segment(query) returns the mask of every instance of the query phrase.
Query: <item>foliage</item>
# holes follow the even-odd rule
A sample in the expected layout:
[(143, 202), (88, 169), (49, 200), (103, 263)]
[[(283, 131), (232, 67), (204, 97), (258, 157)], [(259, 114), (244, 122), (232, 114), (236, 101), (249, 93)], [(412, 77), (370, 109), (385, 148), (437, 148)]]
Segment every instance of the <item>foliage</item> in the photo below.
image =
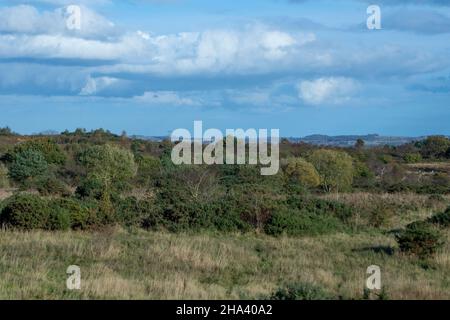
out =
[(289, 158), (285, 167), (284, 172), (290, 183), (291, 182), (298, 183), (300, 186), (308, 188), (314, 188), (320, 185), (321, 180), (319, 175), (317, 171), (313, 165), (302, 158)]
[(45, 160), (49, 164), (53, 164), (60, 165), (64, 164), (66, 160), (66, 156), (59, 146), (50, 138), (37, 138), (20, 143), (15, 146), (12, 151), (8, 154), (8, 158), (12, 161), (20, 154), (27, 151), (34, 151), (42, 154)]
[(291, 236), (303, 236), (327, 234), (345, 230), (343, 223), (339, 219), (332, 215), (328, 214), (317, 214), (304, 210), (296, 210), (285, 208), (274, 212), (266, 226), (265, 230), (267, 234), (276, 236), (284, 234)]
[(424, 157), (431, 158), (436, 158), (445, 157), (446, 153), (450, 147), (450, 139), (447, 138), (443, 136), (431, 136), (426, 139), (426, 140), (422, 142), (421, 152)]
[(158, 158), (149, 156), (142, 156), (137, 159), (138, 170), (137, 168), (136, 182), (140, 185), (143, 186), (153, 186), (161, 172), (161, 162)]
[(55, 177), (53, 176), (45, 176), (38, 179), (38, 180), (36, 184), (37, 188), (37, 189), (41, 195), (45, 196), (54, 195), (66, 196), (70, 195), (70, 191), (69, 191), (64, 183)]
[(8, 127), (3, 127), (1, 128), (0, 129), (0, 136), (11, 136), (16, 134)]
[(30, 149), (26, 149), (16, 154), (14, 160), (9, 169), (9, 173), (10, 177), (16, 181), (24, 184), (27, 180), (41, 176), (47, 173), (48, 168), (48, 164), (45, 159), (44, 155), (39, 151)]
[(0, 222), (5, 225), (11, 227), (23, 230), (42, 229), (47, 228), (50, 211), (47, 202), (38, 196), (30, 194), (18, 194), (7, 200), (6, 204), (1, 213), (0, 218)]
[(443, 237), (441, 233), (429, 224), (425, 222), (414, 222), (406, 227), (406, 228), (397, 234), (396, 237), (398, 243), (401, 251), (406, 253), (415, 255), (421, 258), (429, 257), (435, 254), (438, 249), (442, 247), (443, 243)]
[(331, 215), (346, 223), (354, 216), (354, 212), (352, 208), (340, 202), (319, 199), (308, 197), (298, 197), (292, 196), (288, 198), (286, 202), (289, 208), (305, 211), (317, 215)]
[(323, 187), (326, 192), (337, 191), (335, 192), (348, 190), (352, 185), (354, 173), (353, 170), (353, 159), (345, 152), (322, 149), (313, 152), (309, 158), (309, 160), (315, 167), (321, 177), (321, 182)]
[(374, 227), (384, 227), (389, 226), (390, 222), (394, 215), (394, 211), (391, 205), (388, 204), (384, 202), (378, 202), (374, 203), (373, 207), (370, 213), (370, 221), (369, 219), (370, 224)]
[(435, 225), (446, 228), (450, 227), (450, 206), (446, 211), (439, 213), (438, 213), (427, 219), (427, 223), (428, 222)]
[(71, 219), (70, 212), (66, 209), (62, 207), (58, 206), (52, 206), (50, 205), (49, 209), (49, 213), (48, 220), (46, 224), (46, 229), (51, 230), (66, 230), (70, 229), (71, 225)]
[(126, 189), (128, 181), (135, 176), (137, 170), (133, 154), (129, 151), (112, 145), (106, 144), (108, 145), (94, 146), (89, 147), (78, 155), (78, 160), (85, 168), (87, 172), (87, 176), (88, 184), (98, 187), (96, 190), (101, 193), (122, 190)]
[(411, 164), (418, 163), (422, 161), (422, 155), (419, 153), (409, 153), (404, 156), (404, 158), (405, 162)]

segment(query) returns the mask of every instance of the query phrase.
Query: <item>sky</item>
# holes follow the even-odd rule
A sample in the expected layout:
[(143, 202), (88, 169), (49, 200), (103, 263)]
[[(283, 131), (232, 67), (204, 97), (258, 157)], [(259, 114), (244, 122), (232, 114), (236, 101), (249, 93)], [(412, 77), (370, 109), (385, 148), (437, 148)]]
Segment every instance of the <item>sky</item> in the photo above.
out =
[[(450, 0), (250, 0), (230, 1), (192, 0), (38, 0), (31, 1), (0, 0), (0, 127), (8, 126), (18, 133), (28, 134), (51, 130), (56, 131), (103, 128), (119, 134), (123, 129), (129, 134), (154, 136), (167, 135), (178, 127), (193, 130), (193, 121), (202, 120), (204, 128), (233, 129), (279, 129), (281, 136), (368, 134), (415, 136), (438, 134), (450, 135)], [(368, 30), (368, 5), (378, 5), (381, 10), (381, 30)], [(73, 5), (80, 9), (80, 19), (73, 20)]]

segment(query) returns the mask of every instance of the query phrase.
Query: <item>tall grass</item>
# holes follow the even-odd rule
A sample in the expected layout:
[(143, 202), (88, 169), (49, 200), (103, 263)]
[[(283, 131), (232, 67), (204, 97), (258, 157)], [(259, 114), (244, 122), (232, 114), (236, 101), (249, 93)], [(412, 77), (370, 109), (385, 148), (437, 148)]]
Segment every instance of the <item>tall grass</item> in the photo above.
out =
[[(252, 234), (174, 234), (162, 232), (111, 230), (99, 233), (61, 232), (24, 232), (0, 231), (0, 299), (254, 299), (270, 296), (280, 284), (301, 282), (312, 283), (325, 289), (337, 298), (360, 299), (363, 295), (367, 267), (373, 264), (380, 265), (382, 272), (382, 282), (391, 299), (450, 299), (450, 233), (446, 234), (447, 246), (431, 260), (425, 263), (399, 253), (393, 238), (390, 234), (338, 234), (315, 237), (293, 238), (284, 237), (278, 238)], [(81, 267), (82, 285), (80, 292), (66, 290), (66, 270), (69, 265), (77, 265)]]

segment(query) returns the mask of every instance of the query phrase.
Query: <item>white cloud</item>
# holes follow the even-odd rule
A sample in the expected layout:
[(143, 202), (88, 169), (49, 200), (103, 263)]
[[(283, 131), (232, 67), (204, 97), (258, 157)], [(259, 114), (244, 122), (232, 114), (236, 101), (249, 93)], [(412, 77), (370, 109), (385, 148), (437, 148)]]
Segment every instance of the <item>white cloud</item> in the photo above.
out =
[(306, 104), (317, 105), (325, 103), (336, 104), (340, 104), (351, 99), (352, 95), (358, 90), (359, 84), (353, 79), (341, 77), (329, 77), (325, 78), (321, 78), (311, 81), (302, 81), (298, 86), (299, 96)]
[(63, 35), (80, 37), (85, 38), (101, 38), (114, 36), (118, 34), (114, 24), (102, 16), (84, 6), (80, 6), (81, 29), (77, 30), (70, 30), (67, 27), (67, 16), (65, 7), (56, 9), (51, 11), (38, 11), (35, 7), (28, 5), (19, 5), (17, 6), (0, 8), (0, 32), (37, 35), (35, 34), (54, 35)]
[(103, 77), (93, 78), (89, 76), (87, 80), (85, 85), (80, 92), (80, 95), (94, 95), (107, 88), (113, 84), (118, 82), (119, 80), (114, 78), (108, 77)]

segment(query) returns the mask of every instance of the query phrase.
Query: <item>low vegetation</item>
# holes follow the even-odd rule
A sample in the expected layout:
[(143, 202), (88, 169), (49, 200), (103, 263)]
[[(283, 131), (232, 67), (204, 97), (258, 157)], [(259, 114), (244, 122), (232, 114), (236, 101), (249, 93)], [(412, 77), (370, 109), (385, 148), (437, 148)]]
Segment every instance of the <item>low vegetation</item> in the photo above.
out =
[[(281, 169), (276, 176), (261, 176), (258, 166), (247, 165), (225, 166), (175, 166), (169, 158), (173, 144), (168, 141), (152, 142), (115, 135), (103, 130), (66, 132), (55, 136), (19, 136), (4, 128), (0, 141), (0, 269), (5, 276), (0, 278), (0, 298), (183, 298), (364, 299), (365, 268), (373, 264), (382, 266), (385, 287), (376, 296), (380, 298), (449, 298), (450, 142), (446, 137), (431, 137), (426, 140), (397, 147), (365, 148), (362, 140), (350, 148), (328, 148), (281, 141)], [(86, 287), (80, 292), (66, 291), (64, 286), (65, 268), (72, 264), (81, 265)]]

